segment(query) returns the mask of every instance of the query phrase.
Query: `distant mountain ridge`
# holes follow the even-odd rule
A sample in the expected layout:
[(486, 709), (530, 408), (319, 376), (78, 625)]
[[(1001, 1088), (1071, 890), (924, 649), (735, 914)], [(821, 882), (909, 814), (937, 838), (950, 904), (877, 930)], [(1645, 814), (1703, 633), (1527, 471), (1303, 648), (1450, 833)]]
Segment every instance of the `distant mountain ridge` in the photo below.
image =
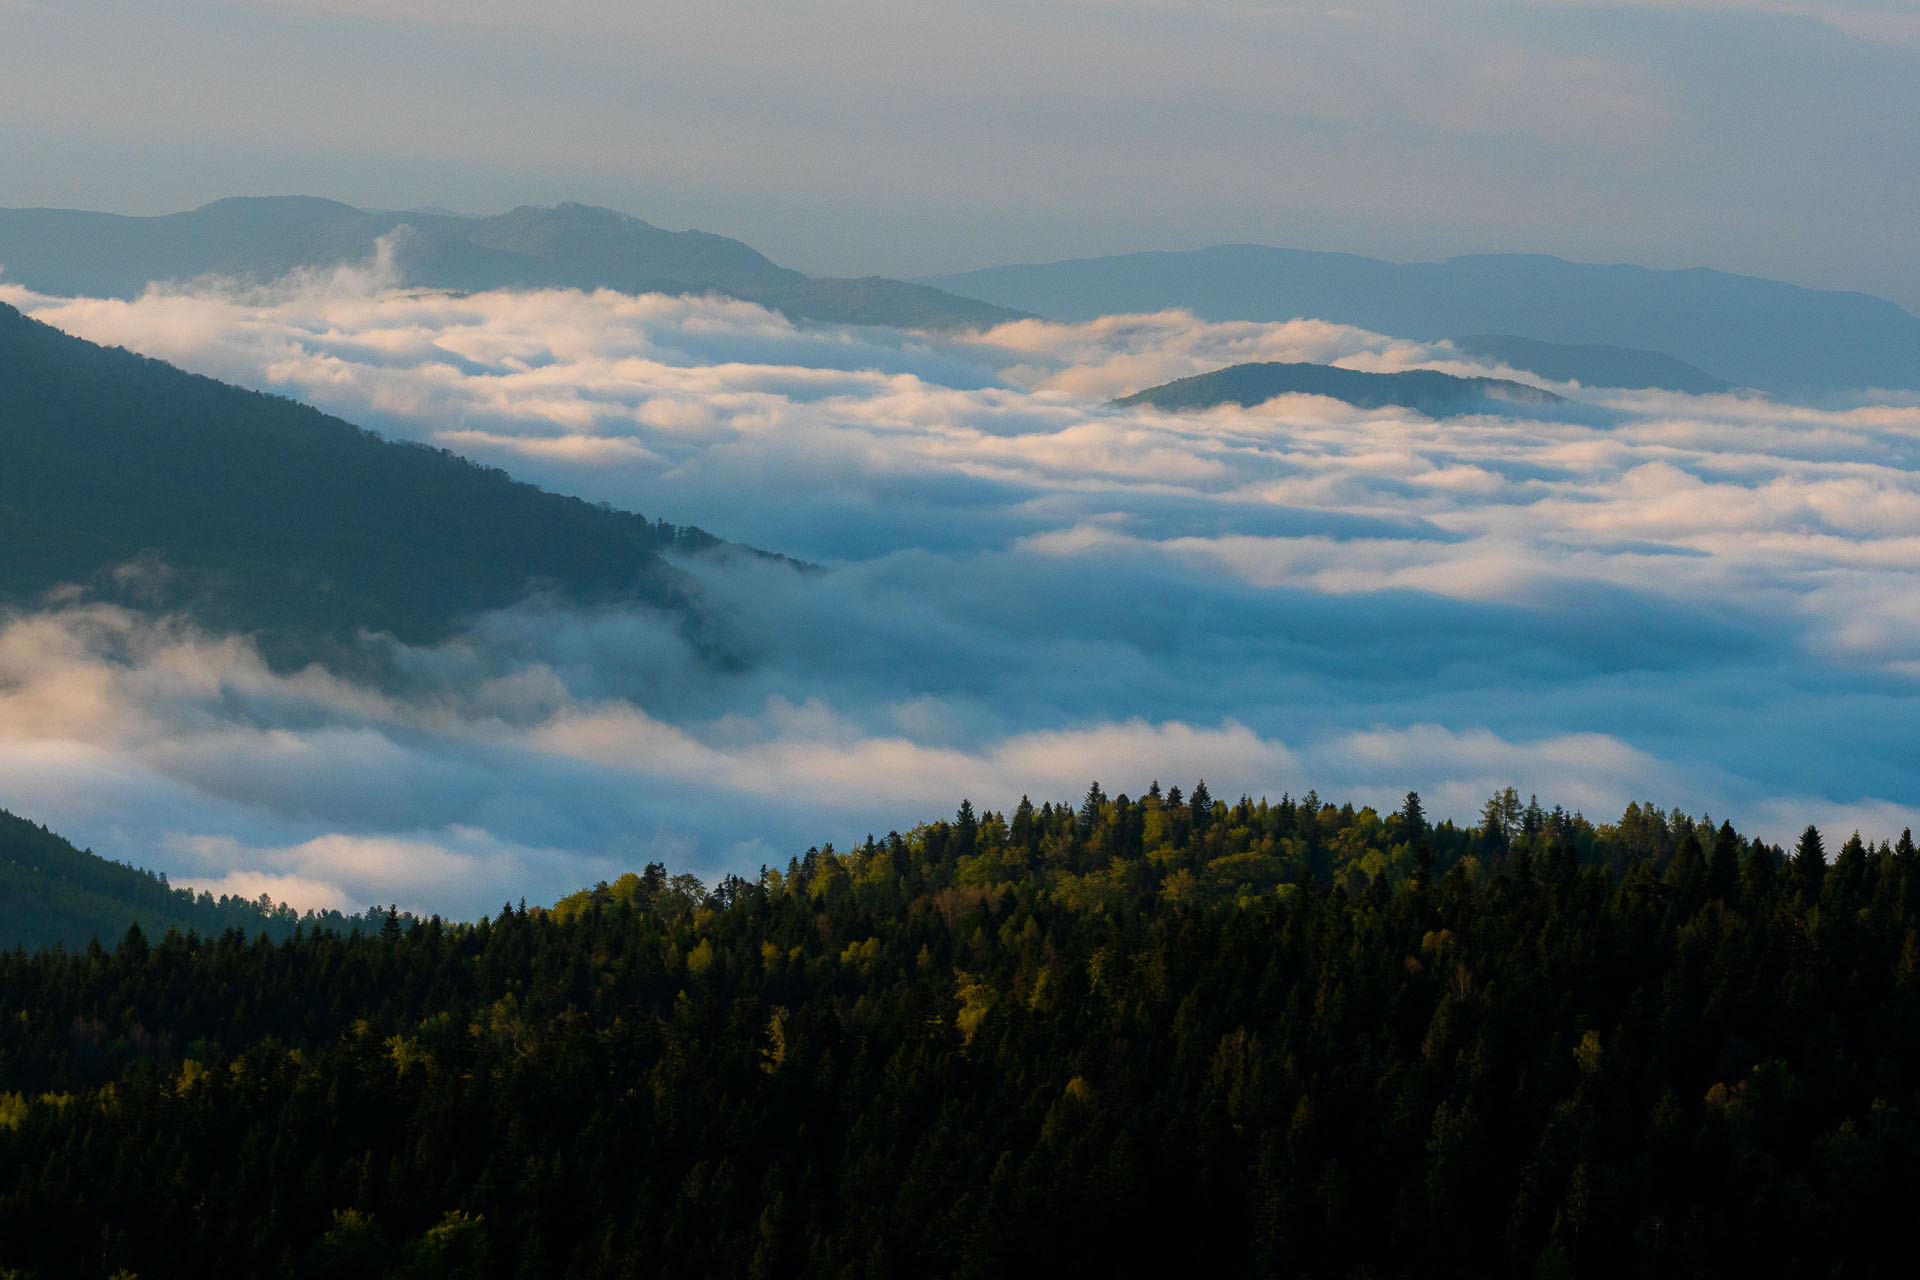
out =
[(474, 217), (427, 211), (365, 211), (329, 199), (295, 197), (229, 197), (188, 212), (148, 217), (53, 209), (0, 209), (0, 277), (48, 294), (133, 297), (153, 281), (186, 280), (211, 275), (266, 282), (301, 268), (320, 268), (368, 260), (381, 237), (392, 237), (395, 267), (404, 285), (461, 291), (553, 287), (681, 294), (715, 292), (767, 305), (799, 320), (936, 329), (984, 327), (1020, 316), (1018, 312), (919, 285), (883, 278), (815, 279), (776, 264), (739, 240), (700, 231), (668, 231), (614, 210), (572, 203), (550, 208), (522, 207), (494, 216)]
[(1379, 373), (1311, 363), (1265, 362), (1236, 365), (1151, 387), (1114, 401), (1121, 406), (1148, 405), (1169, 411), (1201, 410), (1231, 403), (1250, 408), (1285, 394), (1322, 395), (1364, 408), (1408, 407), (1435, 417), (1483, 413), (1508, 413), (1527, 408), (1547, 408), (1568, 403), (1564, 398), (1539, 388), (1509, 380), (1461, 377), (1430, 369)]
[(1453, 347), (1475, 358), (1493, 361), (1555, 381), (1580, 383), (1584, 386), (1677, 391), (1696, 395), (1719, 394), (1737, 389), (1734, 384), (1663, 353), (1608, 345), (1551, 343), (1512, 335), (1480, 334), (1452, 338)]
[(1865, 294), (1817, 290), (1705, 269), (1655, 270), (1635, 266), (1582, 264), (1542, 255), (1474, 255), (1437, 262), (1400, 264), (1353, 255), (1233, 244), (1191, 252), (1154, 252), (1031, 265), (1017, 265), (922, 278), (919, 282), (1064, 321), (1185, 307), (1209, 321), (1280, 321), (1306, 316), (1411, 339), (1438, 340), (1461, 334), (1501, 334), (1561, 345), (1619, 347), (1664, 354), (1741, 385), (1788, 396), (1827, 395), (1868, 388), (1920, 389), (1920, 320), (1891, 302)]
[(159, 361), (75, 339), (0, 304), (0, 606), (32, 607), (53, 588), (78, 583), (95, 599), (180, 612), (212, 631), (253, 634), (271, 660), (291, 663), (350, 654), (362, 632), (387, 633), (409, 643), (433, 643), (452, 634), (464, 618), (544, 592), (578, 604), (630, 601), (681, 617), (692, 640), (719, 654), (702, 631), (696, 578), (662, 558), (664, 552), (718, 551), (728, 546), (713, 535), (547, 492), (439, 449), (388, 441), (304, 405), (186, 373)]

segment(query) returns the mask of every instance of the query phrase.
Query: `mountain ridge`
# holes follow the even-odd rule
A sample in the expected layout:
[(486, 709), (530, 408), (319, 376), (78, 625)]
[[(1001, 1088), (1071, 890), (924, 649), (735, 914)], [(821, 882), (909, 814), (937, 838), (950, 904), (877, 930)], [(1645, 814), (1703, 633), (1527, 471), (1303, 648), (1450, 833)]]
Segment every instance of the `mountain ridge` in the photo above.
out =
[(1705, 268), (1658, 270), (1625, 264), (1584, 264), (1542, 254), (1475, 254), (1433, 262), (1397, 263), (1357, 255), (1248, 245), (1226, 245), (1188, 252), (1155, 251), (919, 277), (918, 282), (1070, 322), (1101, 315), (1187, 308), (1204, 321), (1270, 321), (1309, 317), (1411, 339), (1438, 341), (1457, 334), (1505, 334), (1553, 344), (1614, 346), (1664, 354), (1745, 386), (1780, 395), (1819, 397), (1870, 388), (1920, 389), (1920, 320), (1888, 300), (1861, 293), (1813, 289)]
[(777, 264), (740, 240), (700, 230), (668, 231), (629, 214), (571, 201), (552, 207), (520, 206), (501, 214), (478, 217), (422, 211), (366, 211), (321, 196), (224, 197), (190, 211), (146, 217), (49, 208), (0, 209), (0, 277), (47, 294), (135, 297), (151, 283), (221, 276), (262, 283), (293, 271), (367, 261), (383, 237), (395, 237), (393, 263), (403, 285), (469, 292), (505, 288), (609, 288), (624, 292), (721, 293), (768, 306), (800, 321), (943, 329), (990, 326), (1023, 313), (884, 277), (816, 279)]
[(1605, 344), (1560, 344), (1504, 334), (1470, 334), (1451, 338), (1452, 346), (1473, 357), (1493, 360), (1513, 368), (1526, 370), (1551, 381), (1572, 382), (1593, 387), (1666, 390), (1698, 395), (1717, 394), (1738, 390), (1737, 385), (1664, 353)]

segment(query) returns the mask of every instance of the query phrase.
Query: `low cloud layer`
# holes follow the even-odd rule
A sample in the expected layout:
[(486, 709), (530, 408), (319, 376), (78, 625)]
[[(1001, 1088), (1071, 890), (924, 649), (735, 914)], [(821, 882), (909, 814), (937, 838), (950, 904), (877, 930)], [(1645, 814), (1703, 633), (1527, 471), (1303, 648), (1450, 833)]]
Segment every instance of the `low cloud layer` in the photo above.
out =
[(712, 875), (947, 813), (963, 795), (986, 807), (1075, 796), (1095, 777), (1112, 793), (1205, 777), (1216, 794), (1320, 791), (1385, 804), (1416, 787), (1436, 812), (1466, 818), (1500, 785), (1607, 817), (1632, 797), (1707, 809), (1780, 839), (1807, 821), (1889, 835), (1914, 818), (1916, 762), (1905, 726), (1920, 709), (1920, 405), (1872, 404), (1818, 411), (1747, 398), (1566, 391), (1596, 407), (1580, 421), (1424, 417), (1304, 397), (1192, 416), (1110, 407), (1108, 397), (1235, 360), (1291, 359), (1517, 376), (1452, 350), (1315, 322), (1215, 325), (1176, 312), (1067, 326), (1027, 321), (964, 340), (804, 328), (737, 301), (547, 292), (450, 296), (383, 289), (377, 271), (306, 278), (267, 290), (161, 289), (131, 303), (39, 298), (0, 286), (0, 297), (65, 330), (312, 403), (395, 436), (429, 440), (560, 489), (821, 562), (820, 575), (764, 564), (694, 565), (744, 670), (715, 671), (656, 618), (524, 608), (479, 619), (461, 642), (396, 657), (407, 678), (380, 693), (323, 673), (271, 674), (244, 643), (77, 603), (0, 625), (0, 803), (184, 880), (321, 905), (393, 900), (454, 913), (544, 899), (654, 857)]

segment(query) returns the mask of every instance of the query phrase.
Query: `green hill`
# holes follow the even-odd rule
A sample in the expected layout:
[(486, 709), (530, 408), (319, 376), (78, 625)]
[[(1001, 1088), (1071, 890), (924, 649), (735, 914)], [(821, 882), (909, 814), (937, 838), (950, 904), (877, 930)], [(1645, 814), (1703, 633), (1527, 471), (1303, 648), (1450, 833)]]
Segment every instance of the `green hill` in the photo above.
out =
[(940, 329), (988, 326), (1021, 314), (1012, 310), (887, 278), (815, 279), (775, 264), (738, 240), (698, 231), (671, 232), (616, 211), (573, 203), (550, 208), (522, 207), (491, 217), (468, 217), (432, 212), (378, 212), (313, 197), (226, 198), (192, 211), (155, 217), (136, 217), (57, 209), (0, 209), (0, 265), (6, 278), (47, 294), (134, 297), (153, 281), (190, 279), (209, 274), (262, 282), (295, 270), (368, 260), (378, 238), (390, 235), (394, 267), (405, 285), (466, 291), (506, 288), (566, 287), (627, 292), (719, 293), (771, 306), (798, 320)]
[(1376, 373), (1311, 363), (1264, 362), (1241, 364), (1155, 386), (1114, 401), (1121, 406), (1147, 405), (1174, 411), (1201, 410), (1229, 403), (1249, 408), (1284, 394), (1308, 394), (1334, 398), (1363, 408), (1408, 407), (1434, 417), (1486, 413), (1536, 412), (1569, 403), (1563, 398), (1539, 388), (1509, 380), (1461, 377), (1431, 370)]
[[(275, 904), (172, 888), (163, 876), (106, 860), (27, 820), (0, 809), (0, 950), (19, 948), (33, 950), (58, 945), (77, 951), (95, 939), (112, 948), (135, 923), (149, 938), (162, 938), (169, 929), (215, 937), (232, 927), (250, 936), (262, 932), (281, 939), (303, 921), (291, 908)], [(346, 926), (352, 922), (336, 914), (305, 918), (306, 925)]]
[(233, 935), (130, 938), (110, 954), (0, 954), (0, 1273), (63, 1276), (873, 1277), (1222, 1275), (1521, 1277), (1908, 1275), (1910, 1172), (1920, 1155), (1920, 862), (1912, 841), (1824, 843), (1809, 827), (1790, 857), (1721, 823), (1635, 804), (1609, 824), (1499, 794), (1474, 826), (1429, 823), (1414, 795), (1392, 814), (1307, 796), (1214, 803), (1203, 788), (1109, 797), (1096, 784), (1081, 801), (954, 816), (710, 887), (655, 866), (556, 904), (464, 924), (387, 918), (351, 937), (323, 929), (269, 946)]
[(580, 602), (637, 601), (679, 614), (697, 632), (693, 579), (661, 558), (663, 552), (721, 548), (713, 535), (553, 494), (435, 448), (388, 441), (296, 402), (234, 387), (123, 351), (85, 343), (0, 305), (0, 565), (0, 605), (31, 606), (52, 588), (80, 583), (94, 598), (181, 611), (209, 629), (254, 634), (276, 662), (337, 654), (362, 631), (384, 632), (416, 644), (444, 639), (471, 613), (511, 605), (535, 590)]

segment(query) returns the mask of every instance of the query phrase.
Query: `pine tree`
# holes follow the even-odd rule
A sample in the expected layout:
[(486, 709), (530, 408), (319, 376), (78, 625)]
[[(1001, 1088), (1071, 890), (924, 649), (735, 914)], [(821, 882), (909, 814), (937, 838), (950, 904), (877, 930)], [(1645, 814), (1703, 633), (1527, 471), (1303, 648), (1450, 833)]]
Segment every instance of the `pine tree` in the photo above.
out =
[(1741, 868), (1741, 891), (1743, 902), (1756, 907), (1763, 903), (1771, 893), (1776, 875), (1776, 861), (1773, 851), (1756, 837), (1748, 849)]
[(1809, 824), (1799, 839), (1793, 864), (1794, 882), (1808, 905), (1818, 903), (1827, 868), (1822, 839), (1816, 826)]
[(1428, 829), (1427, 822), (1419, 795), (1416, 791), (1409, 790), (1397, 815), (1401, 825), (1403, 837), (1410, 842), (1417, 842)]
[(970, 799), (963, 798), (956, 815), (953, 827), (953, 854), (956, 858), (970, 856), (975, 850), (978, 821)]
[(1689, 825), (1662, 880), (1678, 894), (1678, 905), (1683, 916), (1690, 916), (1707, 893), (1708, 868), (1701, 843), (1695, 830)]
[(1708, 899), (1731, 900), (1738, 886), (1740, 841), (1730, 821), (1723, 821), (1715, 837), (1714, 849), (1710, 860), (1706, 887)]
[(1078, 814), (1079, 825), (1083, 833), (1091, 832), (1099, 821), (1104, 807), (1109, 799), (1095, 780), (1089, 786)]
[(1035, 841), (1035, 811), (1028, 796), (1023, 793), (1012, 820), (1009, 836), (1011, 843), (1018, 847), (1027, 848)]
[(1835, 858), (1823, 892), (1840, 910), (1848, 909), (1862, 892), (1867, 873), (1867, 851), (1860, 833), (1856, 830), (1842, 846)]

